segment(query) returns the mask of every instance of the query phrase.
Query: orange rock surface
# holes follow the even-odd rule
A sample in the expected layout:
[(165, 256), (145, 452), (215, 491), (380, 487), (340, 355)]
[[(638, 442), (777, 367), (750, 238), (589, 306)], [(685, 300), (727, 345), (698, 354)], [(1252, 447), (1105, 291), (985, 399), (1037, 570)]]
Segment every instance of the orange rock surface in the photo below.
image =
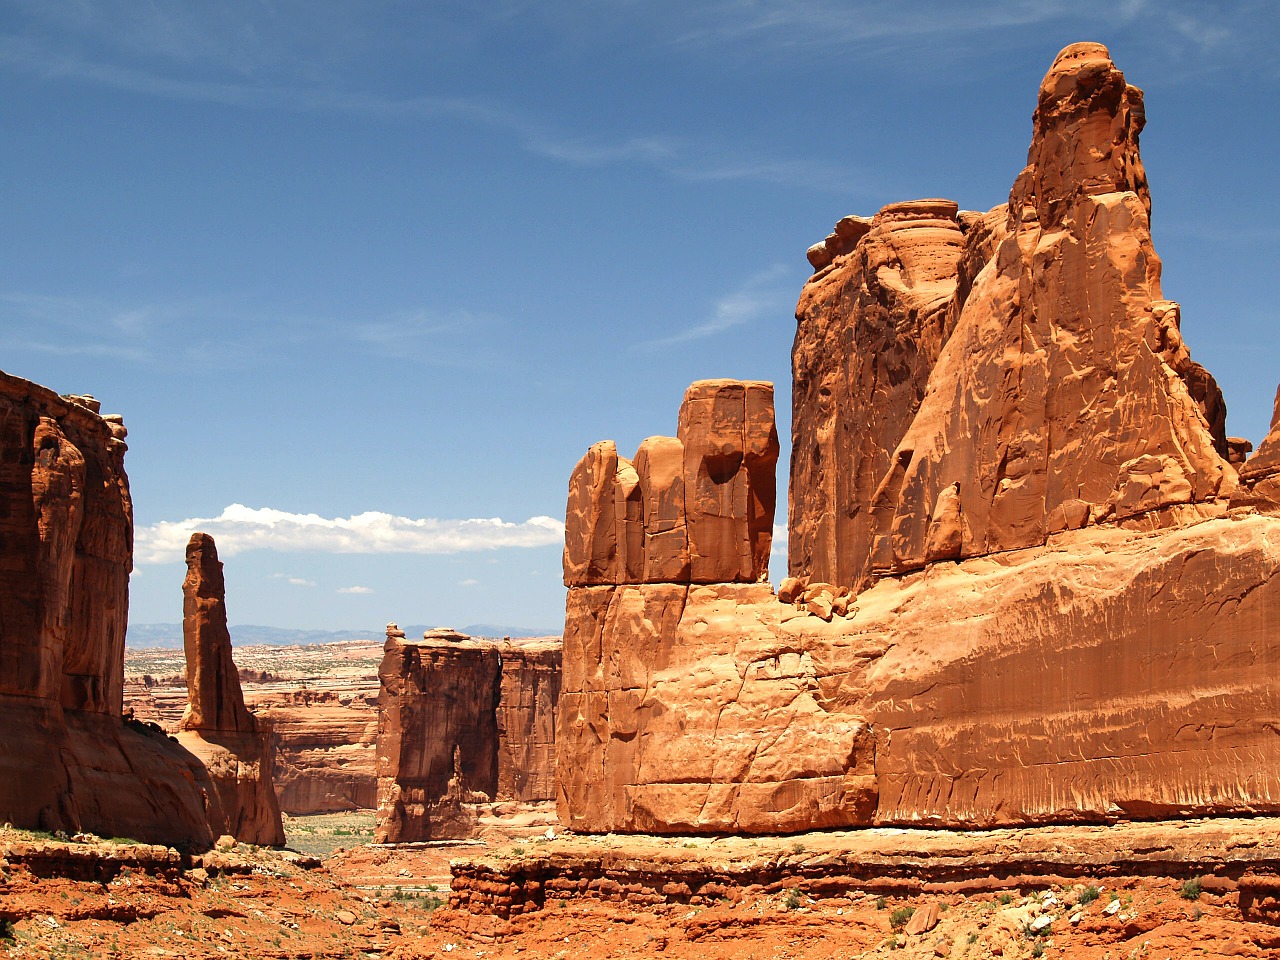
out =
[(227, 624), (224, 576), (213, 538), (205, 533), (193, 533), (186, 551), (187, 573), (183, 586), (184, 598), (183, 634), (187, 665), (188, 702), (177, 731), (176, 740), (202, 762), (213, 780), (215, 795), (209, 797), (209, 817), (215, 833), (253, 844), (276, 846), (285, 843), (280, 811), (272, 779), (275, 746), (272, 725), (249, 712), (244, 703)]
[[(789, 572), (777, 596), (743, 576), (653, 582), (622, 575), (606, 549), (589, 555), (608, 576), (577, 577), (595, 515), (579, 510), (588, 473), (594, 490), (628, 486), (623, 460), (584, 459), (570, 484), (566, 556), (565, 688), (560, 724), (560, 818), (579, 831), (762, 833), (859, 824), (973, 826), (1280, 812), (1279, 748), (1271, 729), (1280, 701), (1271, 678), (1280, 666), (1280, 646), (1267, 626), (1280, 607), (1277, 428), (1249, 460), (1244, 442), (1227, 443), (1220, 391), (1182, 343), (1178, 305), (1164, 299), (1149, 227), (1150, 198), (1138, 150), (1144, 103), (1098, 44), (1075, 44), (1059, 54), (1040, 88), (1029, 157), (1005, 207), (975, 215), (939, 199), (887, 206), (870, 221), (850, 220), (809, 255), (816, 269), (797, 307)], [(723, 541), (724, 561), (707, 569), (737, 571), (735, 546)]]
[(595, 444), (575, 467), (571, 478), (567, 508), (564, 582), (569, 588), (603, 584), (757, 582), (767, 576), (776, 490), (775, 468), (780, 447), (773, 418), (773, 384), (752, 381), (708, 380), (691, 384), (680, 410), (677, 438), (651, 437), (642, 443), (633, 462), (619, 457), (612, 440)]

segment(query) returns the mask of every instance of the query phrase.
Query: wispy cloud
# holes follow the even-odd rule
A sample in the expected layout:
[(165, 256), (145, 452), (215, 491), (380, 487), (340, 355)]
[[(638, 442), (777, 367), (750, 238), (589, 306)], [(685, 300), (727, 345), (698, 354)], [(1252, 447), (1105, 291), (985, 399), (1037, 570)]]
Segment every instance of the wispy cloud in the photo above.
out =
[(710, 316), (675, 334), (637, 344), (637, 348), (648, 349), (673, 345), (706, 338), (783, 311), (794, 296), (793, 284), (788, 285), (781, 282), (792, 278), (793, 270), (782, 264), (777, 264), (750, 277), (737, 289), (719, 298), (713, 305)]
[(275, 573), (270, 576), (270, 579), (277, 580), (283, 580), (289, 584), (294, 586), (309, 587), (315, 587), (316, 583), (308, 579), (289, 575), (281, 573)]
[(366, 595), (374, 593), (373, 589), (369, 587), (360, 585), (351, 586), (338, 588), (336, 592), (339, 594), (358, 595)]
[(427, 119), (450, 119), (499, 131), (513, 138), (527, 152), (577, 167), (631, 164), (653, 167), (675, 178), (698, 181), (743, 180), (794, 184), (834, 192), (844, 192), (852, 176), (848, 165), (823, 164), (796, 158), (745, 156), (742, 146), (676, 137), (657, 131), (613, 137), (582, 133), (476, 96), (422, 95), (398, 98), (351, 91), (291, 77), (288, 82), (261, 82), (239, 78), (214, 80), (161, 74), (138, 66), (98, 61), (26, 36), (0, 35), (0, 67), (51, 80), (74, 80), (158, 98), (198, 101), (248, 109), (314, 113), (341, 113), (389, 121), (419, 121)]
[(215, 537), (221, 556), (228, 557), (247, 550), (262, 549), (284, 551), (336, 553), (408, 553), (441, 554), (509, 548), (546, 546), (564, 541), (564, 523), (551, 517), (536, 516), (518, 524), (493, 518), (451, 520), (430, 518), (413, 519), (380, 512), (367, 512), (347, 518), (332, 518), (231, 504), (217, 517), (164, 521), (135, 530), (135, 561), (142, 564), (180, 561), (191, 534), (200, 530)]
[[(479, 337), (490, 335), (504, 320), (463, 310), (416, 308), (373, 317), (308, 317), (268, 304), (212, 298), (166, 301), (113, 300), (95, 296), (57, 296), (21, 291), (1, 291), (0, 296), (0, 349), (66, 356), (98, 356), (131, 363), (171, 366), (176, 357), (223, 370), (270, 363), (276, 365), (291, 355), (291, 347), (325, 341), (340, 349), (384, 357), (413, 357), (435, 366), (473, 363), (475, 352), (470, 345)], [(207, 335), (210, 330), (219, 331), (216, 339)]]
[(457, 586), (468, 588), (477, 586), (481, 583), (478, 579), (472, 578), (467, 578), (457, 582)]

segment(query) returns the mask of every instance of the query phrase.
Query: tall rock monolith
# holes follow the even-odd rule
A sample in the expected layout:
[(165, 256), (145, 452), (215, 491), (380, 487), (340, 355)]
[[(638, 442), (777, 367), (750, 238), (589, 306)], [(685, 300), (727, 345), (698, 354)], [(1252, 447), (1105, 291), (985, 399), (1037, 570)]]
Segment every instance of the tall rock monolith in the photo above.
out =
[(183, 634), (187, 665), (188, 703), (178, 729), (177, 740), (202, 761), (213, 779), (217, 797), (211, 797), (210, 816), (219, 832), (248, 843), (277, 846), (285, 843), (280, 811), (272, 779), (275, 745), (271, 724), (253, 715), (245, 706), (227, 623), (224, 575), (213, 537), (199, 532), (192, 535), (186, 550), (187, 574), (183, 584), (184, 602)]

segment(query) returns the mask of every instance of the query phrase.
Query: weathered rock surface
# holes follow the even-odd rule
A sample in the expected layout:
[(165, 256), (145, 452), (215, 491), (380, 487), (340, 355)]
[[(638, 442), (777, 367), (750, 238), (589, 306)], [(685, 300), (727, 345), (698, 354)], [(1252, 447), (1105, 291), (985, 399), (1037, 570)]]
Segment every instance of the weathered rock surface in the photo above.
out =
[(556, 712), (562, 685), (562, 638), (542, 638), (531, 640), (505, 640), (498, 643), (501, 666), (501, 678), (497, 712), (498, 783), (495, 799), (533, 802), (553, 800), (555, 796), (556, 746)]
[(187, 663), (188, 703), (178, 727), (177, 740), (206, 766), (217, 793), (209, 798), (209, 817), (215, 833), (258, 845), (279, 846), (285, 841), (277, 797), (272, 781), (275, 744), (271, 725), (250, 713), (244, 703), (227, 624), (224, 576), (213, 538), (205, 533), (193, 533), (186, 551), (187, 575), (184, 584), (184, 641)]
[(123, 463), (125, 430), (118, 417), (102, 418), (92, 397), (63, 397), (21, 378), (0, 374), (0, 525), (5, 561), (0, 566), (0, 729), (0, 818), (22, 826), (134, 837), (145, 841), (207, 845), (212, 839), (200, 792), (211, 785), (197, 760), (160, 733), (122, 721), (123, 656), (132, 552), (132, 507)]
[(560, 686), (560, 643), (554, 639), (498, 641), (474, 638), (446, 630), (428, 631), (422, 640), (407, 640), (394, 624), (389, 625), (382, 667), (377, 746), (378, 794), (375, 841), (392, 843), (469, 837), (476, 829), (479, 806), (495, 800), (550, 800), (554, 794), (555, 718)]
[[(1141, 92), (1127, 84), (1099, 44), (1076, 44), (1061, 52), (1041, 86), (1029, 159), (1005, 206), (980, 216), (936, 200), (890, 205), (845, 238), (828, 238), (800, 301), (795, 345), (790, 573), (777, 598), (747, 578), (660, 582), (566, 576), (565, 682), (559, 731), (561, 820), (580, 831), (759, 833), (861, 824), (971, 826), (1280, 811), (1279, 747), (1272, 731), (1280, 648), (1267, 625), (1280, 607), (1280, 490), (1280, 428), (1247, 460), (1241, 443), (1228, 445), (1221, 394), (1181, 341), (1178, 306), (1164, 299), (1149, 227), (1149, 194), (1136, 143), (1144, 121)], [(607, 484), (607, 463), (592, 476)]]
[(677, 438), (652, 437), (640, 445), (634, 462), (619, 457), (611, 440), (594, 445), (577, 465), (570, 481), (564, 563), (565, 586), (573, 587), (603, 584), (757, 582), (767, 577), (776, 491), (775, 468), (780, 447), (773, 418), (773, 384), (753, 381), (709, 380), (691, 384), (680, 409)]

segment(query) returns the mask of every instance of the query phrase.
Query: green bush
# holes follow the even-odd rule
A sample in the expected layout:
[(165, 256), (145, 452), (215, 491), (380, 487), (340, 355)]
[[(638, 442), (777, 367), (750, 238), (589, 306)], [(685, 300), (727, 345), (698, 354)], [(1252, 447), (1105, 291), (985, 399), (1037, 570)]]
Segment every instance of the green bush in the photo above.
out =
[(896, 931), (902, 929), (910, 919), (914, 912), (913, 908), (905, 906), (894, 910), (890, 916), (890, 924), (892, 929)]
[(1200, 880), (1197, 877), (1184, 882), (1181, 887), (1180, 891), (1180, 895), (1183, 899), (1194, 901), (1199, 899), (1202, 893), (1202, 888)]
[(1079, 897), (1078, 902), (1081, 906), (1086, 905), (1098, 899), (1101, 893), (1098, 887), (1090, 885), (1083, 889)]
[(789, 910), (795, 910), (799, 909), (801, 901), (799, 890), (793, 888), (789, 890), (784, 900), (784, 907)]

